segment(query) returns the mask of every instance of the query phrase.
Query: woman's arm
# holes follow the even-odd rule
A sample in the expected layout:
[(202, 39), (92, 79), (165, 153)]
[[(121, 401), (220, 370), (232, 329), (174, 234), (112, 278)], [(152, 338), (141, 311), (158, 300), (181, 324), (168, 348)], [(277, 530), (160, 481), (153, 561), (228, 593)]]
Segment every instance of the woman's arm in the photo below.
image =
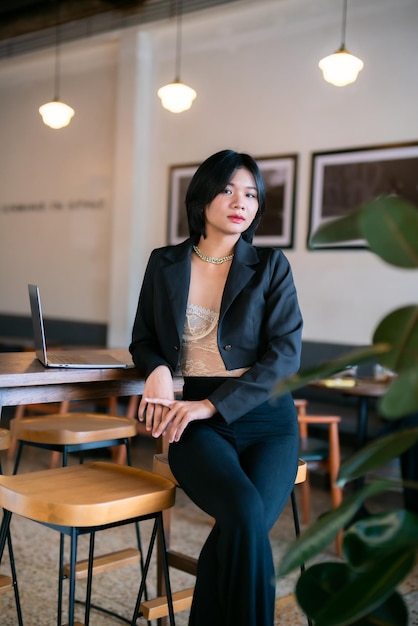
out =
[(174, 394), (173, 381), (170, 369), (162, 364), (153, 370), (146, 380), (142, 397), (138, 409), (138, 418), (140, 422), (145, 421), (146, 431), (152, 431), (153, 436), (158, 436), (163, 433), (166, 427), (159, 428), (168, 412), (168, 405), (161, 401), (150, 401), (149, 398), (158, 398), (168, 402), (174, 400)]
[(157, 330), (155, 326), (154, 305), (154, 291), (156, 267), (156, 255), (154, 251), (151, 255), (147, 266), (139, 297), (138, 305), (132, 333), (132, 341), (129, 347), (134, 362), (137, 368), (143, 372), (146, 378), (143, 394), (138, 407), (138, 421), (145, 421), (146, 430), (153, 431), (158, 428), (164, 417), (168, 412), (168, 408), (159, 403), (148, 403), (145, 398), (160, 398), (170, 401), (174, 399), (174, 392), (172, 370), (163, 356), (159, 343)]
[(159, 334), (155, 324), (155, 287), (159, 288), (156, 276), (158, 267), (157, 258), (157, 252), (155, 249), (152, 253), (148, 262), (140, 292), (136, 314), (133, 326), (132, 339), (129, 349), (135, 366), (147, 377), (158, 367), (162, 365), (166, 366), (171, 370), (170, 366), (164, 357), (162, 348), (159, 341)]

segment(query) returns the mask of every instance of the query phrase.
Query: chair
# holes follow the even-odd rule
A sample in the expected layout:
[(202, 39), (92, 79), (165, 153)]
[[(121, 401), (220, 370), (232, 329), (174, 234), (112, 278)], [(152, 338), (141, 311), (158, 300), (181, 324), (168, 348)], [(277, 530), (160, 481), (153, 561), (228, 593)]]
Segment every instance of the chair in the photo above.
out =
[[(86, 402), (71, 402), (66, 400), (59, 403), (47, 403), (23, 405), (18, 405), (15, 410), (14, 417), (14, 423), (16, 426), (18, 422), (29, 417), (44, 417), (48, 415), (66, 414), (71, 410), (71, 406), (77, 410), (72, 412), (81, 413), (80, 408), (86, 405)], [(107, 409), (106, 413), (103, 410), (102, 413), (116, 416), (118, 415), (117, 406), (117, 397), (110, 397), (105, 399), (96, 401), (94, 405)], [(122, 463), (126, 462), (125, 446), (112, 448), (112, 459), (116, 462)], [(9, 460), (15, 456), (18, 441), (12, 436), (8, 454)], [(51, 457), (51, 467), (57, 467), (59, 459), (59, 451), (53, 451)]]
[(80, 535), (88, 533), (91, 539), (87, 570), (88, 572), (84, 624), (88, 626), (91, 601), (92, 581), (94, 562), (94, 536), (97, 531), (153, 518), (154, 523), (132, 619), (132, 626), (136, 624), (155, 542), (157, 536), (161, 547), (161, 560), (167, 592), (167, 602), (170, 626), (175, 625), (166, 552), (162, 512), (173, 506), (175, 501), (175, 485), (170, 481), (151, 472), (107, 462), (95, 462), (9, 476), (0, 476), (0, 504), (4, 509), (4, 517), (0, 532), (0, 563), (8, 535), (12, 515), (17, 514), (46, 526), (70, 537), (69, 595), (68, 602), (68, 626), (84, 626), (75, 620), (74, 609), (75, 600), (77, 539)]
[[(340, 416), (306, 415), (307, 403), (306, 399), (294, 400), (298, 413), (298, 417), (300, 437), (300, 458), (306, 461), (308, 466), (307, 479), (301, 487), (302, 503), (302, 517), (304, 525), (310, 522), (310, 492), (309, 471), (318, 467), (329, 474), (329, 478), (332, 507), (336, 508), (342, 503), (342, 490), (336, 483), (341, 461), (339, 434), (338, 424), (342, 421)], [(328, 425), (328, 441), (310, 437), (308, 431), (310, 425), (323, 425)], [(336, 541), (337, 554), (341, 555), (341, 548), (342, 534), (338, 533)]]
[[(59, 413), (10, 420), (10, 431), (18, 444), (13, 474), (17, 474), (24, 446), (32, 446), (62, 454), (62, 467), (68, 466), (68, 453), (77, 452), (81, 453), (80, 462), (83, 454), (90, 450), (124, 445), (128, 465), (132, 466), (129, 441), (131, 437), (136, 436), (136, 425), (134, 421), (128, 418), (102, 414), (78, 412)], [(143, 566), (143, 558), (139, 525), (136, 525), (136, 536), (137, 548), (115, 552), (111, 555), (96, 558), (94, 562), (93, 573), (97, 573), (138, 562)], [(62, 598), (62, 584), (68, 573), (68, 565), (64, 565), (64, 533), (60, 539), (59, 597), (59, 615)], [(77, 578), (84, 578), (89, 575), (85, 565), (77, 564)], [(100, 606), (95, 608), (101, 611)], [(64, 407), (69, 403), (63, 403)]]
[[(163, 515), (168, 566), (195, 576), (197, 572), (197, 560), (189, 556), (170, 549), (170, 540), (171, 510), (166, 510)], [(158, 591), (159, 597), (150, 601), (144, 601), (141, 605), (141, 612), (147, 620), (164, 618), (167, 614), (167, 607), (165, 597), (165, 593), (162, 564), (158, 563)], [(157, 474), (172, 481), (178, 486), (178, 484), (169, 467), (167, 452), (154, 455), (153, 464), (153, 471)], [(186, 610), (190, 608), (193, 596), (194, 588), (189, 588), (173, 594), (173, 603), (176, 610)], [(300, 534), (297, 506), (294, 491), (292, 491), (291, 498), (292, 507), (296, 536)], [(306, 476), (306, 463), (300, 459), (299, 461), (297, 475), (295, 481), (295, 485), (305, 482)], [(304, 565), (300, 568), (304, 572)], [(311, 622), (308, 620), (309, 626), (311, 626)]]
[[(18, 622), (19, 626), (23, 626), (21, 607), (14, 558), (13, 549), (10, 534), (8, 532), (6, 538), (8, 545), (10, 565), (12, 577), (0, 574), (0, 595), (9, 591), (14, 590)], [(0, 451), (6, 450), (9, 448), (10, 440), (10, 434), (8, 430), (0, 428)], [(2, 474), (1, 458), (0, 460), (0, 477)]]
[(62, 453), (62, 462), (63, 466), (67, 465), (69, 452), (85, 452), (89, 450), (123, 445), (126, 450), (128, 464), (131, 464), (129, 444), (129, 439), (136, 435), (136, 425), (134, 421), (128, 418), (101, 413), (79, 412), (60, 412), (53, 414), (48, 414), (20, 419), (15, 418), (10, 421), (10, 430), (12, 437), (16, 440), (18, 445), (14, 469), (15, 474), (18, 470), (22, 452), (25, 446), (32, 446)]

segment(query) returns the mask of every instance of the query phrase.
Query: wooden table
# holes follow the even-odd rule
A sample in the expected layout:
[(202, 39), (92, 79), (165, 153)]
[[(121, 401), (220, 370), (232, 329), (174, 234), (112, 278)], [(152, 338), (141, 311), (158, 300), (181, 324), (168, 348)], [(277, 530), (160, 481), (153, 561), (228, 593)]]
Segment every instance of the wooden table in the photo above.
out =
[(334, 393), (338, 393), (344, 395), (355, 396), (358, 400), (357, 423), (357, 444), (360, 449), (366, 443), (367, 435), (368, 415), (369, 403), (370, 399), (374, 399), (382, 397), (386, 392), (390, 383), (389, 381), (378, 381), (372, 378), (356, 378), (351, 386), (349, 386), (350, 381), (342, 379), (340, 383), (337, 379), (330, 379), (312, 382), (312, 386), (318, 388)]
[[(34, 352), (10, 352), (0, 354), (0, 417), (2, 406), (18, 406), (24, 404), (59, 402), (66, 400), (91, 400), (111, 397), (141, 395), (144, 387), (144, 378), (136, 368), (132, 367), (125, 369), (94, 369), (46, 368), (39, 362)], [(128, 363), (132, 362), (128, 350), (122, 349), (102, 349), (103, 354), (109, 354), (122, 361)], [(175, 378), (175, 391), (182, 391), (183, 382), (181, 378)]]

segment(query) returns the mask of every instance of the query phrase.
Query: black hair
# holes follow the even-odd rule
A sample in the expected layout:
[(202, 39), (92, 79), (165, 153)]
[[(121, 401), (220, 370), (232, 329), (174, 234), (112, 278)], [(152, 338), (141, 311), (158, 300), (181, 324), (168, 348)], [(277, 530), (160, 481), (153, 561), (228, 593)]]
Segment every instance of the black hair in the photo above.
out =
[(201, 236), (206, 237), (205, 220), (205, 207), (220, 193), (227, 187), (237, 169), (244, 168), (248, 170), (254, 178), (258, 199), (258, 210), (252, 223), (242, 234), (243, 239), (251, 243), (265, 209), (265, 189), (262, 174), (256, 162), (250, 155), (243, 153), (238, 153), (232, 150), (223, 150), (212, 155), (201, 164), (195, 173), (188, 187), (185, 200), (190, 236), (194, 237)]

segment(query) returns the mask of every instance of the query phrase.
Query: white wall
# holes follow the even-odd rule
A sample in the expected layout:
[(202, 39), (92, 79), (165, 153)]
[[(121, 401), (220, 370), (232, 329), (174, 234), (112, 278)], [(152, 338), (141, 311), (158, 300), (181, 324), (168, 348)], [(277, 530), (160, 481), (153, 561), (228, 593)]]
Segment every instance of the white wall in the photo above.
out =
[[(416, 108), (418, 85), (416, 78), (418, 3), (414, 0), (350, 0), (346, 46), (364, 60), (366, 66), (355, 84), (341, 89), (324, 83), (316, 61), (340, 46), (341, 8), (334, 0), (263, 0), (258, 0), (183, 17), (182, 79), (196, 89), (199, 95), (190, 111), (176, 116), (162, 109), (155, 94), (158, 87), (174, 78), (174, 22), (165, 22), (67, 46), (63, 53), (62, 95), (77, 111), (70, 128), (51, 132), (37, 118), (36, 107), (49, 97), (48, 78), (51, 56), (45, 53), (0, 63), (0, 90), (8, 96), (0, 101), (0, 135), (9, 147), (0, 157), (0, 205), (22, 198), (55, 197), (68, 201), (75, 187), (91, 197), (98, 192), (105, 198), (106, 209), (96, 213), (97, 224), (88, 223), (88, 216), (70, 222), (47, 219), (48, 239), (56, 240), (70, 258), (52, 265), (37, 248), (36, 261), (23, 261), (30, 245), (19, 216), (0, 215), (0, 312), (27, 313), (25, 286), (29, 278), (40, 282), (48, 300), (48, 314), (87, 321), (109, 321), (111, 345), (127, 345), (145, 263), (152, 248), (166, 243), (169, 165), (197, 163), (216, 150), (229, 147), (261, 157), (296, 152), (299, 156), (297, 187), (295, 247), (287, 252), (293, 268), (305, 321), (305, 339), (361, 344), (369, 341), (377, 320), (394, 307), (417, 300), (417, 275), (386, 266), (366, 250), (308, 252), (307, 247), (311, 152), (418, 140)], [(70, 298), (61, 281), (66, 275), (73, 289)], [(34, 216), (30, 216), (30, 231), (35, 230)], [(43, 74), (42, 81), (33, 79), (34, 72)], [(76, 228), (81, 240), (70, 234)]]
[(42, 123), (38, 110), (40, 105), (53, 98), (53, 59), (49, 52), (1, 63), (0, 72), (0, 133), (3, 148), (0, 152), (0, 312), (28, 314), (27, 282), (38, 282), (41, 286), (49, 316), (106, 322), (108, 317), (107, 305), (109, 286), (109, 249), (112, 206), (114, 158), (115, 78), (115, 44), (104, 42), (88, 50), (73, 46), (62, 60), (61, 98), (76, 109), (73, 126), (54, 132)]

